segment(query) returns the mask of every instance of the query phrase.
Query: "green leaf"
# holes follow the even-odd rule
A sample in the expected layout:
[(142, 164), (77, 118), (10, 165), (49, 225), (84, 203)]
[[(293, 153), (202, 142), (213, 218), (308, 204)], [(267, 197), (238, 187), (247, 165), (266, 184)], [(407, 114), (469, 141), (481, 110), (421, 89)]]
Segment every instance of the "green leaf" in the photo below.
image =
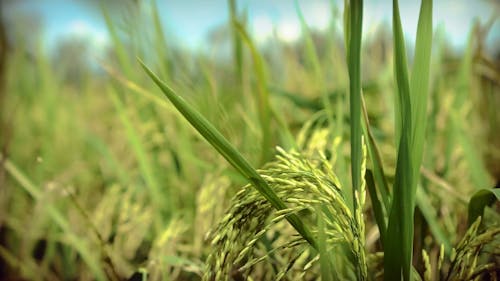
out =
[(365, 179), (372, 206), (373, 211), (375, 219), (379, 229), (381, 243), (383, 247), (385, 243), (385, 237), (387, 226), (386, 220), (381, 201), (378, 197), (377, 193), (374, 179), (373, 174), (371, 170), (366, 170)]
[(439, 222), (439, 217), (438, 219), (436, 209), (431, 204), (431, 198), (422, 188), (418, 188), (416, 195), (416, 203), (418, 207), (425, 219), (430, 229), (438, 244), (444, 245), (445, 252), (448, 254), (450, 253), (452, 248), (450, 240), (441, 226)]
[[(383, 207), (384, 218), (390, 208), (390, 194), (389, 185), (385, 176), (384, 165), (380, 151), (378, 147), (371, 129), (367, 111), (365, 102), (363, 96), (361, 100), (362, 101), (363, 123), (363, 132), (367, 140), (367, 146), (369, 155), (372, 162), (373, 168), (373, 174), (377, 188), (380, 193), (383, 205), (380, 207)], [(384, 232), (386, 229), (384, 226)]]
[[(171, 197), (168, 193), (162, 193), (167, 196), (162, 196), (159, 181), (153, 165), (150, 159), (150, 156), (145, 148), (143, 143), (132, 121), (127, 114), (125, 106), (115, 91), (111, 87), (108, 91), (111, 100), (125, 129), (127, 139), (134, 155), (138, 162), (141, 173), (148, 189), (150, 198), (155, 211), (159, 211), (166, 210), (170, 215), (171, 213), (172, 204)], [(159, 217), (156, 217), (155, 222), (155, 231), (160, 231), (161, 227), (161, 223)], [(163, 199), (169, 200), (165, 204), (161, 204), (162, 200)]]
[(232, 35), (233, 53), (233, 59), (238, 78), (238, 81), (241, 85), (243, 82), (243, 58), (242, 41), (238, 31), (234, 24), (238, 22), (238, 18), (236, 2), (235, 0), (228, 0), (229, 9), (230, 15), (230, 19), (232, 32), (231, 37)]
[[(359, 201), (356, 197), (361, 193), (362, 186), (364, 183), (363, 178), (363, 162), (364, 156), (362, 146), (361, 108), (361, 50), (362, 32), (363, 4), (363, 0), (355, 0), (350, 2), (350, 6), (347, 10), (350, 29), (349, 32), (347, 45), (348, 45), (347, 59), (349, 78), (350, 104), (351, 140), (351, 165), (353, 213), (358, 214), (363, 206), (358, 206)], [(357, 280), (364, 280), (363, 271), (357, 270)], [(362, 225), (361, 216), (356, 215), (355, 218), (357, 225)]]
[(432, 26), (432, 0), (422, 0), (417, 32), (414, 62), (410, 84), (410, 95), (412, 111), (412, 135), (411, 144), (413, 159), (413, 172), (414, 176), (412, 186), (414, 195), (419, 178), (418, 176), (423, 156), (423, 150), (425, 139), (425, 135), (427, 120), (427, 105), (429, 90), (429, 83), (430, 63), (433, 31)]
[(272, 140), (271, 121), (272, 112), (273, 112), (270, 101), (265, 70), (264, 61), (248, 34), (245, 28), (241, 23), (234, 21), (233, 24), (243, 41), (248, 47), (250, 49), (257, 81), (257, 96), (256, 94), (257, 107), (262, 134), (261, 151), (261, 158), (260, 165), (270, 160), (271, 144)]
[(332, 261), (332, 256), (328, 250), (328, 246), (326, 237), (326, 230), (325, 215), (321, 207), (317, 207), (316, 209), (318, 224), (318, 238), (319, 254), (319, 258), (321, 274), (321, 280), (328, 281), (334, 281), (333, 276), (335, 276), (334, 269), (331, 263)]
[(321, 67), (320, 60), (314, 42), (313, 38), (309, 29), (306, 22), (297, 0), (295, 0), (295, 5), (296, 11), (300, 21), (304, 40), (305, 42), (305, 55), (306, 62), (311, 69), (314, 75), (314, 79), (313, 82), (318, 85), (321, 92), (321, 99), (324, 108), (327, 114), (327, 118), (330, 131), (334, 132), (334, 121), (333, 117), (334, 115), (332, 107), (328, 94), (325, 83), (324, 75)]
[[(288, 208), (285, 204), (276, 194), (267, 183), (250, 164), (226, 139), (211, 123), (181, 97), (176, 94), (170, 87), (160, 80), (158, 76), (151, 71), (140, 59), (139, 62), (145, 71), (177, 109), (196, 130), (243, 176), (255, 187), (260, 194), (264, 197), (278, 210), (282, 210)], [(314, 248), (318, 249), (316, 242), (309, 230), (305, 226), (299, 217), (295, 214), (291, 214), (286, 218), (290, 223), (305, 240)]]
[(469, 202), (468, 211), (468, 219), (469, 227), (479, 216), (483, 216), (484, 211), (485, 207), (489, 206), (496, 201), (500, 201), (500, 189), (496, 188), (497, 189), (482, 189), (476, 192), (471, 198)]
[(409, 280), (410, 273), (407, 270), (407, 264), (411, 264), (412, 244), (407, 238), (413, 234), (413, 209), (410, 192), (411, 178), (411, 158), (409, 145), (411, 128), (411, 110), (406, 52), (399, 10), (398, 0), (393, 0), (393, 23), (395, 67), (394, 67), (397, 87), (396, 104), (396, 141), (398, 153), (396, 171), (396, 175), (386, 237), (386, 242), (384, 250), (384, 280), (400, 280), (403, 269), (406, 266), (405, 280)]
[[(353, 196), (356, 191), (359, 191), (361, 184), (362, 141), (361, 114), (361, 48), (363, 5), (363, 0), (350, 1), (349, 15), (348, 16), (350, 29), (348, 42), (349, 50), (347, 59), (348, 61), (348, 67), (350, 87), (350, 109), (351, 131), (351, 161)], [(353, 199), (354, 213), (357, 207), (354, 199)]]
[(432, 43), (432, 0), (422, 0), (417, 33), (415, 60), (410, 84), (408, 77), (408, 70), (406, 58), (406, 52), (399, 10), (398, 0), (393, 0), (393, 22), (395, 62), (395, 71), (398, 93), (396, 100), (396, 130), (398, 155), (396, 169), (396, 175), (386, 238), (387, 242), (384, 261), (384, 280), (400, 280), (402, 275), (404, 280), (408, 281), (412, 279), (413, 234), (414, 230), (413, 220), (414, 212), (416, 187), (419, 179), (419, 171), (422, 160), (425, 134), (430, 58)]

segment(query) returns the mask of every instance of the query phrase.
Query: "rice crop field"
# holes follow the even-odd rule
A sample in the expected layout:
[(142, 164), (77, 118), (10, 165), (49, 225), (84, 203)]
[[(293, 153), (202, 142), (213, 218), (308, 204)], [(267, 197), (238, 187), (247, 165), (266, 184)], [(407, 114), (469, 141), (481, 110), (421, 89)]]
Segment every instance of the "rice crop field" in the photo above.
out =
[(0, 280), (233, 280), (426, 280), (500, 280), (500, 45), (493, 54), (486, 50), (486, 39), (498, 17), (471, 25), (465, 47), (460, 53), (449, 46), (444, 28), (434, 27), (432, 0), (419, 1), (415, 42), (405, 36), (398, 0), (392, 0), (391, 26), (381, 26), (371, 38), (362, 37), (365, 8), (363, 0), (346, 0), (341, 10), (332, 2), (330, 27), (320, 32), (310, 27), (297, 0), (294, 7), (301, 26), (301, 38), (292, 43), (273, 38), (259, 45), (249, 29), (245, 12), (236, 0), (227, 0), (229, 21), (207, 42), (202, 53), (177, 46), (166, 33), (155, 1), (132, 1), (118, 16), (102, 5), (101, 13), (111, 40), (111, 48), (98, 56), (75, 42), (51, 56), (36, 34), (11, 47), (3, 24), (0, 31)]

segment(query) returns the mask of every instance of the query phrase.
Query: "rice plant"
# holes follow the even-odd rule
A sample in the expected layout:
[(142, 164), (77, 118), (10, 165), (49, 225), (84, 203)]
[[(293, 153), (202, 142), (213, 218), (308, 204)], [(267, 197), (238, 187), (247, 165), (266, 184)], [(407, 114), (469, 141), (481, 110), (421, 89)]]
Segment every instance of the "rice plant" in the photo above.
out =
[[(286, 174), (291, 170), (294, 176), (301, 174), (289, 165), (278, 165), (285, 174), (270, 174), (266, 167), (260, 173), (266, 176), (257, 181), (250, 174), (258, 175), (244, 162), (245, 170), (239, 162), (241, 158), (216, 130), (201, 116), (181, 99), (144, 65), (145, 69), (166, 95), (200, 133), (238, 170), (250, 181), (258, 192), (253, 194), (241, 191), (237, 194), (230, 210), (215, 232), (212, 243), (216, 245), (215, 254), (209, 257), (207, 280), (214, 278), (218, 280), (226, 279), (235, 274), (242, 274), (246, 277), (250, 276), (250, 265), (256, 263), (251, 256), (256, 244), (272, 227), (264, 223), (270, 215), (272, 223), (286, 218), (310, 246), (322, 256), (322, 277), (330, 280), (332, 272), (340, 273), (344, 271), (334, 267), (344, 263), (328, 254), (330, 243), (342, 245), (350, 240), (339, 241), (329, 240), (327, 225), (335, 223), (326, 219), (338, 218), (342, 212), (332, 212), (321, 219), (321, 210), (327, 205), (336, 205), (355, 214), (349, 224), (357, 230), (355, 235), (350, 235), (352, 244), (344, 255), (357, 257), (354, 262), (354, 267), (358, 267), (352, 275), (336, 275), (349, 279), (363, 280), (367, 278), (366, 267), (365, 250), (360, 236), (364, 235), (361, 209), (364, 196), (364, 172), (361, 151), (362, 134), (361, 125), (361, 74), (360, 70), (362, 13), (363, 7), (362, 1), (346, 1), (344, 15), (348, 66), (350, 81), (350, 91), (351, 163), (353, 206), (349, 209), (346, 202), (325, 201), (323, 206), (314, 208), (315, 201), (308, 201), (305, 195), (295, 195), (297, 187), (310, 181), (304, 178), (295, 182)], [(375, 210), (378, 218), (379, 230), (384, 238), (384, 280), (413, 280), (414, 271), (412, 266), (415, 198), (423, 152), (425, 136), (429, 72), (432, 41), (432, 1), (422, 1), (418, 27), (414, 67), (409, 78), (404, 40), (399, 13), (398, 1), (394, 0), (393, 6), (394, 43), (395, 57), (395, 73), (397, 89), (396, 100), (396, 145), (398, 152), (393, 193), (390, 200), (383, 201), (387, 215), (387, 227), (380, 207)], [(297, 203), (302, 200), (312, 207), (311, 212), (320, 216), (319, 220), (323, 228), (313, 232), (322, 243), (318, 243), (311, 235), (309, 230), (296, 215), (302, 208), (286, 207), (289, 202)], [(293, 265), (295, 261), (280, 266), (283, 270), (275, 272), (274, 278), (281, 279)], [(385, 182), (379, 158), (374, 158), (378, 173), (379, 184)], [(372, 157), (377, 155), (376, 143), (371, 143)], [(256, 278), (271, 278), (264, 272), (259, 272)], [(267, 207), (263, 206), (264, 202), (259, 193), (271, 203)], [(271, 206), (277, 210), (278, 214), (269, 215)], [(369, 133), (369, 125), (365, 119), (365, 134)], [(291, 201), (285, 194), (299, 197)], [(288, 192), (283, 195), (279, 193), (281, 187)], [(338, 180), (330, 189), (339, 188)], [(345, 234), (349, 233), (348, 228), (340, 229)], [(378, 186), (384, 189), (387, 198), (387, 186)], [(279, 182), (279, 186), (271, 187), (275, 181)], [(256, 261), (268, 258), (269, 253)], [(339, 191), (341, 199), (346, 192)], [(318, 182), (313, 184), (317, 187), (323, 184)], [(375, 206), (381, 206), (381, 202), (375, 202)], [(275, 255), (273, 248), (267, 250)], [(237, 272), (232, 271), (236, 264)]]
[(174, 40), (163, 30), (162, 15), (155, 1), (132, 1), (123, 9), (124, 17), (117, 21), (116, 15), (103, 7), (103, 15), (111, 40), (110, 58), (96, 62), (103, 71), (96, 78), (90, 69), (75, 84), (60, 75), (63, 64), (50, 61), (41, 44), (35, 46), (36, 60), (32, 61), (20, 48), (11, 51), (5, 73), (0, 118), (0, 279), (34, 280), (436, 280), (499, 280), (500, 259), (499, 188), (491, 188), (498, 182), (496, 137), (498, 69), (482, 48), (489, 25), (472, 27), (463, 57), (451, 56), (441, 30), (432, 30), (433, 1), (421, 0), (415, 47), (408, 49), (397, 0), (392, 1), (392, 33), (382, 29), (376, 39), (362, 38), (365, 7), (362, 0), (344, 1), (343, 25), (336, 22), (342, 15), (332, 5), (332, 23), (322, 34), (307, 24), (303, 2), (295, 1), (295, 11), (303, 35), (296, 44), (284, 43), (274, 38), (263, 48), (253, 36), (239, 1), (228, 0), (228, 23), (221, 34), (228, 37), (206, 48), (230, 47), (231, 59), (219, 60), (206, 53), (195, 53), (176, 48)]

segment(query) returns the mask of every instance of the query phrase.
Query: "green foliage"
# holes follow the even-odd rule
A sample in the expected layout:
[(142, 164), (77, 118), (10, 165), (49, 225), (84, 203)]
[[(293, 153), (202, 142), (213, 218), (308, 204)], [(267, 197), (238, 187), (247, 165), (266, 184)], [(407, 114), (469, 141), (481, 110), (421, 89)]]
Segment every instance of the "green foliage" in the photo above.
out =
[[(363, 0), (355, 0), (349, 4), (347, 19), (349, 26), (347, 38), (347, 57), (350, 85), (349, 89), (350, 97), (350, 121), (351, 135), (350, 139), (351, 147), (351, 175), (352, 179), (353, 195), (359, 191), (361, 183), (361, 145), (362, 139), (361, 116), (361, 42), (362, 30), (363, 4)], [(354, 203), (354, 211), (358, 208)]]
[(471, 197), (468, 208), (468, 217), (469, 225), (476, 221), (480, 217), (484, 217), (484, 209), (487, 207), (500, 200), (500, 189), (482, 189), (478, 191)]
[(426, 120), (430, 56), (432, 41), (432, 1), (422, 1), (417, 32), (417, 39), (415, 53), (415, 59), (410, 82), (408, 76), (406, 57), (406, 51), (399, 12), (398, 0), (394, 0), (393, 5), (393, 15), (395, 62), (395, 72), (398, 92), (396, 116), (396, 136), (401, 138), (397, 140), (398, 154), (393, 196), (389, 218), (386, 240), (391, 242), (386, 244), (384, 274), (384, 280), (393, 280), (400, 279), (401, 273), (405, 281), (411, 280), (412, 266), (414, 226), (413, 221), (414, 216), (415, 196), (423, 154), (423, 147), (425, 139), (425, 128)]
[[(111, 39), (111, 48), (95, 63), (104, 70), (97, 75), (92, 67), (81, 67), (89, 58), (74, 58), (74, 50), (53, 60), (35, 39), (9, 50), (2, 95), (0, 165), (0, 267), (5, 279), (50, 280), (125, 280), (132, 277), (144, 280), (293, 280), (310, 279), (333, 280), (486, 280), (495, 278), (500, 239), (497, 189), (486, 189), (498, 181), (496, 114), (499, 70), (482, 49), (488, 26), (474, 25), (464, 55), (456, 58), (447, 48), (442, 30), (432, 35), (432, 1), (422, 0), (414, 59), (408, 59), (396, 0), (394, 12), (394, 47), (387, 30), (377, 30), (374, 36), (361, 37), (362, 1), (345, 1), (343, 32), (336, 8), (332, 6), (333, 20), (325, 33), (309, 26), (296, 1), (296, 9), (302, 32), (302, 38), (291, 45), (272, 38), (264, 45), (256, 44), (235, 1), (228, 0), (230, 20), (203, 53), (181, 50), (162, 24), (162, 15), (153, 1), (134, 1), (115, 14), (103, 7), (103, 14)], [(227, 51), (228, 44), (232, 44), (232, 61), (217, 56)], [(148, 67), (140, 68), (135, 57), (141, 58)], [(365, 187), (370, 195), (365, 203)]]
[(261, 157), (260, 162), (262, 164), (271, 159), (270, 153), (271, 139), (272, 134), (271, 127), (271, 114), (272, 110), (268, 91), (266, 73), (265, 75), (264, 61), (243, 25), (237, 21), (233, 21), (234, 28), (238, 31), (243, 41), (249, 48), (252, 56), (255, 75), (256, 74), (257, 94), (255, 99), (257, 103), (261, 132), (262, 143), (261, 148)]
[[(148, 68), (141, 62), (144, 69), (153, 80), (160, 88), (165, 95), (183, 115), (190, 123), (230, 164), (258, 190), (260, 194), (264, 196), (271, 203), (273, 207), (279, 210), (287, 209), (286, 205), (273, 191), (268, 185), (266, 181), (262, 178), (250, 164), (220, 133), (216, 128), (197, 111), (187, 103), (171, 89), (165, 84)], [(315, 248), (317, 248), (316, 242), (308, 230), (298, 216), (294, 214), (290, 214), (287, 219), (305, 240)]]

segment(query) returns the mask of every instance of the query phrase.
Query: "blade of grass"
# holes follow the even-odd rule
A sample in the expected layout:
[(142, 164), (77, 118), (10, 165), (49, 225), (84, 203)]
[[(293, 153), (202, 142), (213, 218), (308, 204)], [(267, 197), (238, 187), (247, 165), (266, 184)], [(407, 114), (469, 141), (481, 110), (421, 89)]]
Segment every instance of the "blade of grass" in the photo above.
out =
[(410, 95), (412, 110), (412, 126), (413, 130), (412, 135), (411, 144), (413, 159), (413, 173), (415, 174), (412, 185), (413, 189), (412, 194), (415, 194), (415, 190), (419, 179), (418, 175), (422, 161), (426, 127), (427, 123), (427, 106), (429, 87), (430, 60), (431, 56), (433, 30), (432, 27), (432, 0), (423, 0), (421, 6), (417, 31), (417, 35), (415, 47), (415, 51), (414, 64), (412, 70), (410, 84)]
[[(344, 91), (337, 91), (330, 93), (327, 89), (324, 72), (321, 66), (320, 59), (310, 30), (305, 20), (298, 1), (296, 0), (295, 3), (296, 11), (300, 21), (303, 37), (305, 41), (305, 54), (306, 62), (312, 70), (315, 85), (319, 85), (320, 97), (316, 103), (317, 110), (324, 108), (327, 118), (328, 124), (331, 134), (329, 134), (329, 142), (334, 138), (338, 138), (342, 139), (344, 135), (344, 95), (345, 95)], [(347, 170), (348, 164), (343, 159), (339, 159), (336, 164), (337, 170), (342, 171)], [(348, 178), (348, 174), (340, 172), (341, 176), (338, 179), (344, 184)], [(348, 194), (350, 190), (346, 188), (346, 198), (349, 198), (348, 201), (350, 207), (353, 203)], [(336, 112), (333, 108), (333, 98), (336, 98)], [(314, 105), (315, 102), (309, 103), (306, 98), (301, 100), (304, 101), (309, 105)], [(335, 68), (335, 65), (329, 63), (328, 67)], [(332, 17), (335, 17), (335, 12), (332, 12)], [(333, 33), (333, 29), (327, 32)], [(333, 44), (328, 47), (332, 47), (336, 44)], [(332, 7), (336, 6), (332, 3), (331, 3)], [(329, 58), (323, 58), (324, 60)], [(344, 186), (348, 186), (346, 183)]]
[(267, 82), (264, 67), (264, 62), (262, 58), (243, 25), (238, 22), (233, 22), (234, 26), (239, 32), (240, 36), (250, 50), (252, 56), (255, 74), (256, 74), (258, 93), (256, 100), (257, 100), (257, 106), (262, 134), (261, 153), (261, 159), (260, 164), (263, 164), (271, 159), (271, 138), (272, 134), (270, 125), (271, 123), (271, 113), (272, 111), (269, 97), (269, 93), (267, 89)]
[(123, 86), (135, 93), (139, 94), (142, 98), (146, 99), (157, 106), (162, 107), (162, 109), (171, 111), (172, 107), (163, 99), (159, 96), (157, 96), (148, 91), (148, 90), (141, 87), (132, 81), (126, 78), (114, 68), (108, 64), (104, 62), (100, 61), (99, 63), (102, 69), (106, 72)]
[(430, 203), (430, 199), (428, 194), (421, 188), (418, 188), (416, 194), (416, 203), (418, 207), (425, 219), (437, 243), (443, 245), (445, 252), (447, 255), (451, 253), (451, 242), (439, 223), (439, 219), (434, 211), (435, 209)]
[[(138, 60), (145, 71), (177, 109), (196, 130), (243, 176), (271, 203), (274, 208), (281, 210), (287, 208), (285, 204), (276, 194), (267, 183), (250, 164), (226, 139), (220, 132), (197, 111), (182, 98), (175, 93), (170, 87), (161, 81), (159, 77), (140, 60)], [(297, 215), (293, 214), (286, 218), (290, 223), (305, 240), (314, 248), (318, 249), (316, 242), (309, 230)]]
[[(477, 33), (479, 29), (479, 23), (475, 22), (469, 32), (467, 43), (467, 47), (465, 49), (460, 63), (458, 79), (455, 88), (453, 99), (453, 105), (450, 111), (450, 133), (448, 134), (449, 142), (448, 147), (453, 147), (457, 144), (462, 147), (463, 155), (467, 163), (470, 178), (477, 191), (492, 184), (491, 178), (488, 173), (481, 155), (480, 150), (475, 149), (476, 141), (470, 131), (472, 125), (469, 121), (469, 113), (465, 110), (470, 104), (470, 99), (474, 97), (469, 94), (474, 92), (473, 87), (471, 70), (474, 65), (474, 50), (477, 43)], [(454, 169), (454, 163), (448, 160), (448, 166), (450, 170)]]
[(469, 168), (470, 178), (476, 190), (479, 190), (494, 184), (490, 177), (484, 164), (480, 150), (476, 149), (474, 141), (471, 136), (467, 131), (467, 127), (465, 119), (467, 117), (460, 115), (457, 109), (453, 108), (450, 114), (450, 125), (454, 138), (452, 141), (458, 143), (462, 148), (463, 154)]
[(242, 85), (243, 81), (243, 59), (242, 42), (237, 28), (235, 28), (235, 25), (238, 21), (237, 8), (235, 0), (228, 0), (229, 4), (230, 18), (232, 30), (233, 56), (234, 63), (238, 79), (239, 84)]
[[(386, 239), (387, 242), (384, 251), (384, 280), (401, 280), (402, 269), (405, 268), (407, 264), (411, 264), (412, 250), (412, 244), (407, 238), (413, 236), (413, 208), (411, 202), (411, 161), (409, 149), (409, 141), (404, 132), (403, 132), (397, 159), (396, 176), (394, 187), (393, 198), (390, 211)], [(404, 280), (411, 280), (409, 271), (406, 269), (404, 273)]]
[(403, 279), (409, 281), (412, 277), (413, 234), (414, 228), (413, 219), (416, 187), (419, 177), (419, 170), (422, 159), (425, 128), (425, 123), (427, 104), (430, 57), (432, 38), (432, 0), (423, 0), (421, 4), (417, 33), (417, 37), (414, 66), (410, 85), (408, 81), (408, 72), (406, 60), (406, 53), (399, 10), (398, 0), (393, 0), (393, 21), (396, 81), (397, 79), (398, 96), (397, 100), (400, 105), (400, 116), (401, 120), (400, 137), (393, 197), (389, 219), (387, 234), (387, 245), (384, 258), (384, 280), (400, 280), (402, 275)]
[(363, 95), (361, 99), (362, 104), (363, 120), (363, 125), (364, 135), (366, 135), (368, 152), (371, 160), (372, 160), (374, 178), (382, 199), (383, 206), (382, 204), (384, 214), (388, 214), (388, 210), (390, 210), (390, 194), (389, 185), (385, 176), (384, 166), (380, 151), (376, 143), (375, 138), (373, 134), (371, 129), (365, 102)]
[[(324, 108), (324, 102), (319, 98), (310, 98), (304, 97), (302, 93), (297, 93), (271, 86), (268, 90), (275, 96), (283, 97), (283, 98), (288, 100), (293, 103), (297, 107), (309, 110), (313, 112), (316, 112)], [(328, 92), (328, 97), (329, 103), (343, 103), (340, 101), (341, 97), (345, 92), (341, 90), (332, 91)]]
[(387, 228), (386, 216), (383, 210), (382, 201), (378, 197), (373, 174), (371, 170), (366, 170), (365, 179), (369, 194), (370, 198), (375, 219), (379, 229), (380, 236), (380, 240), (383, 248), (385, 242), (385, 236)]
[(319, 258), (321, 274), (321, 280), (330, 281), (334, 281), (333, 276), (334, 276), (333, 267), (331, 264), (332, 258), (328, 250), (328, 245), (326, 239), (326, 225), (324, 216), (322, 208), (318, 207), (317, 206), (316, 210), (318, 225), (318, 238), (319, 254)]
[(126, 49), (120, 39), (118, 32), (110, 14), (109, 14), (105, 5), (101, 5), (101, 11), (105, 21), (107, 29), (110, 35), (111, 39), (113, 43), (113, 50), (116, 52), (117, 58), (121, 68), (127, 77), (132, 77), (133, 72), (130, 63), (127, 53)]
[[(321, 93), (321, 99), (324, 108), (327, 114), (328, 125), (330, 129), (330, 131), (334, 132), (334, 127), (333, 112), (331, 103), (329, 98), (329, 94), (326, 88), (324, 76), (319, 60), (319, 58), (311, 34), (297, 0), (295, 0), (295, 6), (296, 12), (299, 18), (303, 35), (305, 42), (306, 56), (307, 62), (313, 70), (315, 84), (319, 86)], [(330, 138), (332, 138), (334, 134), (330, 134)]]
[(343, 20), (344, 40), (345, 48), (347, 53), (347, 57), (349, 57), (349, 50), (350, 52), (349, 45), (350, 40), (351, 27), (350, 16), (351, 18), (350, 9), (351, 9), (349, 0), (344, 0), (344, 9)]
[(154, 55), (159, 57), (156, 60), (160, 67), (160, 73), (165, 77), (170, 77), (170, 64), (168, 56), (168, 47), (166, 38), (163, 29), (160, 16), (158, 11), (157, 2), (153, 0), (151, 10), (152, 18), (155, 32), (153, 37), (155, 42), (154, 45), (156, 51)]
[(362, 145), (361, 110), (361, 71), (360, 67), (361, 59), (361, 40), (362, 34), (363, 0), (356, 0), (350, 1), (349, 16), (348, 14), (350, 30), (349, 29), (348, 56), (348, 67), (350, 86), (350, 109), (351, 131), (351, 166), (353, 209), (355, 214), (357, 208), (354, 194), (360, 190), (361, 182)]
[[(125, 106), (113, 88), (109, 87), (108, 91), (111, 100), (116, 109), (117, 112), (122, 123), (125, 128), (127, 139), (138, 162), (141, 173), (147, 186), (152, 203), (155, 210), (158, 211), (166, 210), (170, 216), (172, 209), (172, 203), (171, 196), (160, 193), (160, 185), (155, 175), (154, 167), (151, 163), (149, 156), (139, 136), (139, 135), (126, 112)], [(161, 221), (160, 223), (161, 216), (155, 216), (155, 230), (160, 232), (161, 226)], [(167, 200), (165, 205), (163, 201), (163, 199)]]
[[(394, 53), (394, 66), (397, 89), (396, 102), (396, 146), (398, 151), (396, 171), (396, 176), (393, 191), (393, 195), (389, 217), (384, 254), (384, 280), (401, 280), (403, 267), (407, 264), (411, 264), (411, 250), (407, 242), (407, 237), (412, 236), (413, 230), (413, 224), (411, 200), (411, 162), (409, 146), (411, 127), (411, 111), (408, 75), (408, 71), (406, 59), (406, 51), (399, 11), (399, 5), (397, 0), (393, 0), (393, 19)], [(410, 274), (406, 268), (404, 280), (409, 280)]]
[(500, 189), (482, 189), (478, 191), (471, 197), (468, 208), (468, 219), (469, 227), (479, 216), (483, 216), (484, 211), (485, 207), (486, 207), (492, 204), (496, 201), (500, 201)]

